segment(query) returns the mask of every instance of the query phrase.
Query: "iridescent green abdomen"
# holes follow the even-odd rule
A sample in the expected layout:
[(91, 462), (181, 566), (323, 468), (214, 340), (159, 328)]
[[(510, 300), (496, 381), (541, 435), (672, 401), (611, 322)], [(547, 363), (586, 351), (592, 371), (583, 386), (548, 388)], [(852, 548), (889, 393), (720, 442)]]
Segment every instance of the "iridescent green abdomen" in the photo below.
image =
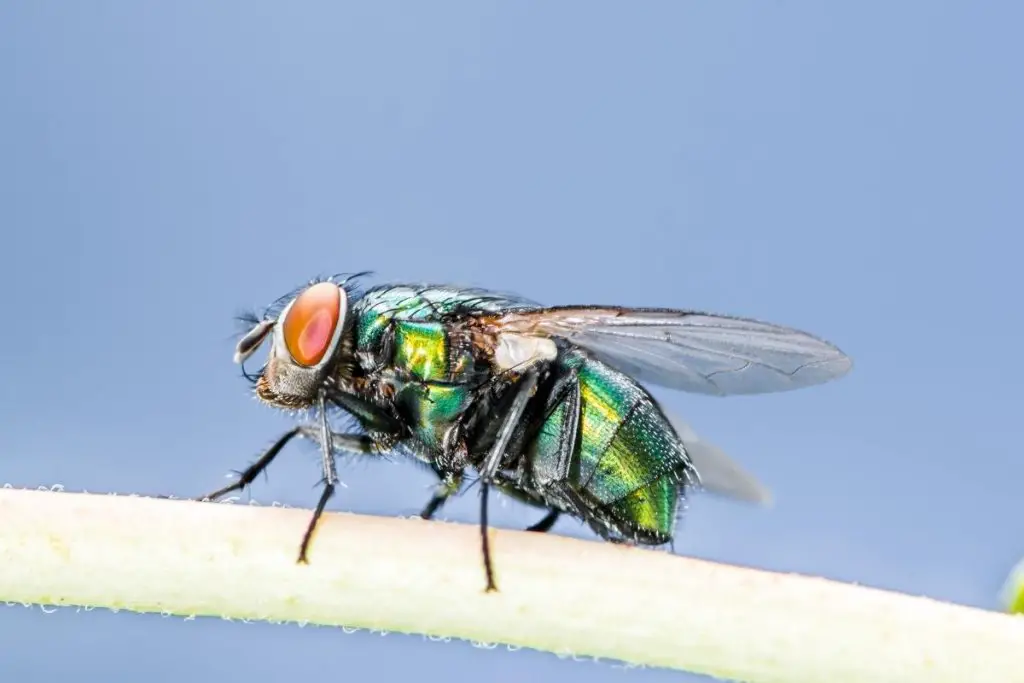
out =
[(666, 542), (672, 537), (680, 494), (692, 467), (681, 442), (655, 402), (645, 390), (627, 376), (577, 351), (567, 349), (555, 367), (556, 375), (577, 377), (563, 396), (554, 396), (538, 432), (526, 450), (535, 484), (559, 497), (558, 486), (567, 486), (598, 514), (588, 521), (604, 536), (658, 544)]

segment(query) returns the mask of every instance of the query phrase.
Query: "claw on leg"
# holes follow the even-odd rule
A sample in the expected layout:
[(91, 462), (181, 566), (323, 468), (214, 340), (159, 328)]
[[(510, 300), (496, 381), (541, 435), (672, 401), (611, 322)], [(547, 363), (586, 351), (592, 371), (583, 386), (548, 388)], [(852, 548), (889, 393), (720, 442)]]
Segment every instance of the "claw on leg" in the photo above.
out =
[(288, 443), (295, 437), (303, 433), (303, 427), (296, 427), (286, 432), (259, 457), (254, 463), (244, 470), (235, 482), (203, 496), (193, 499), (199, 501), (214, 501), (230, 493), (243, 490), (254, 481), (256, 477), (266, 469)]
[(557, 510), (551, 510), (546, 516), (536, 523), (525, 530), (531, 532), (544, 533), (548, 531), (552, 528), (559, 518), (561, 513)]

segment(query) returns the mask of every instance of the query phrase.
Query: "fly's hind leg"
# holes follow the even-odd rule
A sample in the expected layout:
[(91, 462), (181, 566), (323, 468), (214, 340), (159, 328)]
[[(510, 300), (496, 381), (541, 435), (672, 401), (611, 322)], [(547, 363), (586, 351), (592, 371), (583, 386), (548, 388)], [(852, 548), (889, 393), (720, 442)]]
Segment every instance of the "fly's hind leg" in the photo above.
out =
[(506, 449), (515, 431), (520, 425), (523, 414), (538, 382), (539, 374), (535, 368), (525, 372), (515, 389), (515, 395), (503, 419), (495, 441), (479, 469), (481, 488), (480, 528), (487, 584), (486, 591), (491, 592), (497, 590), (493, 575), (493, 567), (489, 543), (487, 514), (488, 510), (488, 495), (490, 486), (494, 481), (506, 453)]
[[(570, 511), (586, 519), (590, 507), (572, 484), (573, 465), (578, 455), (578, 444), (582, 405), (581, 391), (578, 373), (574, 368), (556, 381), (546, 402), (542, 424), (558, 428), (558, 437), (552, 448), (536, 449), (529, 465), (532, 470), (533, 479), (541, 494), (551, 502), (557, 501), (560, 509), (552, 508), (548, 515), (526, 530), (536, 532), (546, 532), (552, 528), (563, 511)], [(558, 411), (562, 411), (556, 423), (550, 423)]]
[[(555, 489), (560, 488), (558, 482), (568, 481), (573, 456), (576, 449), (576, 441), (579, 421), (580, 401), (578, 371), (572, 369), (556, 380), (552, 386), (545, 403), (540, 424), (545, 424), (552, 416), (554, 412), (564, 405), (565, 411), (556, 450), (553, 454), (538, 454), (528, 465), (533, 471), (534, 479), (542, 490), (553, 484)], [(552, 507), (542, 519), (524, 530), (530, 532), (545, 533), (555, 526), (563, 511)]]
[(525, 530), (529, 532), (546, 533), (554, 526), (561, 514), (560, 510), (551, 509), (546, 516), (536, 523)]

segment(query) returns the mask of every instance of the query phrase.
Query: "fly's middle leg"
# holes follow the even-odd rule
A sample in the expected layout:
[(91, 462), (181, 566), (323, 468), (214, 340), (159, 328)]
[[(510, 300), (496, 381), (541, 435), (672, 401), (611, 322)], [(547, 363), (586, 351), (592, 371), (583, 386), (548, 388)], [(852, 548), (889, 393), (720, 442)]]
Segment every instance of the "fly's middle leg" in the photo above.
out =
[(442, 451), (433, 464), (433, 468), (440, 481), (432, 497), (420, 514), (421, 518), (429, 521), (443, 505), (460, 490), (463, 480), (463, 474), (468, 462), (468, 450), (464, 437), (464, 427), (461, 422), (457, 422), (448, 429), (444, 437)]
[(437, 487), (431, 499), (420, 513), (420, 517), (425, 520), (431, 520), (436, 513), (451, 497), (457, 493), (461, 486), (462, 480), (462, 475), (458, 473), (452, 473), (443, 475), (440, 483)]
[(574, 368), (564, 374), (555, 381), (546, 401), (540, 422), (546, 428), (557, 413), (559, 422), (552, 423), (550, 427), (559, 429), (553, 448), (535, 449), (531, 460), (528, 464), (539, 493), (551, 503), (557, 502), (559, 508), (553, 507), (545, 517), (526, 530), (533, 532), (546, 532), (554, 526), (563, 510), (567, 508), (578, 513), (584, 512), (588, 508), (573, 486), (573, 466), (578, 460), (579, 435), (582, 401), (578, 371)]

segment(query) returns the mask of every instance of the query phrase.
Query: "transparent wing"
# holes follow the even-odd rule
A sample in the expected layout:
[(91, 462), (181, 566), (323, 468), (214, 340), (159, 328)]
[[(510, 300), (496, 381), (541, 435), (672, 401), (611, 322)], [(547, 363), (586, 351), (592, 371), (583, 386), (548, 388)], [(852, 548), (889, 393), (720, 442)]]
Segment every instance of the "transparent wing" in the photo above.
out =
[(771, 491), (714, 444), (700, 438), (688, 424), (675, 415), (670, 414), (666, 415), (684, 445), (700, 478), (701, 486), (704, 490), (721, 496), (768, 507), (773, 503), (773, 497)]
[(561, 337), (588, 350), (603, 361), (640, 381), (695, 393), (721, 395), (777, 392), (819, 384), (842, 376), (850, 370), (853, 361), (834, 345), (802, 331), (754, 320), (706, 313), (665, 309), (637, 309), (606, 307), (555, 307), (526, 311), (508, 311), (493, 322), (502, 329), (523, 334), (537, 334)]

